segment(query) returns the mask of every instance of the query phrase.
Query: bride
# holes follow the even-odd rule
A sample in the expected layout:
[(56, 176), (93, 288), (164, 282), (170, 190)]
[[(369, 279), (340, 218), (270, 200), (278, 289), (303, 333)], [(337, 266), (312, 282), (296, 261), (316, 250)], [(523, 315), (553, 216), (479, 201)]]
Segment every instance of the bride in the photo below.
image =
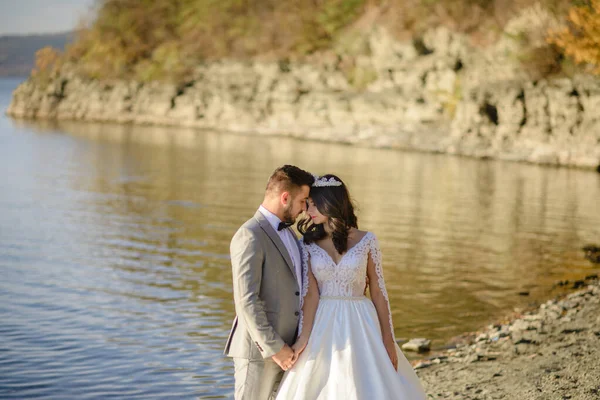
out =
[[(416, 400), (425, 399), (426, 395), (416, 374), (396, 343), (394, 334), (388, 297), (383, 278), (380, 248), (376, 236), (370, 232), (358, 230), (357, 220), (346, 185), (336, 175), (326, 175), (315, 181), (311, 189), (307, 207), (308, 217), (299, 223), (299, 230), (304, 238), (302, 247), (303, 281), (303, 303), (298, 338), (292, 349), (299, 355), (294, 366), (284, 374), (276, 399), (291, 400), (339, 399), (343, 400), (386, 399)], [(370, 299), (364, 295), (369, 286)]]

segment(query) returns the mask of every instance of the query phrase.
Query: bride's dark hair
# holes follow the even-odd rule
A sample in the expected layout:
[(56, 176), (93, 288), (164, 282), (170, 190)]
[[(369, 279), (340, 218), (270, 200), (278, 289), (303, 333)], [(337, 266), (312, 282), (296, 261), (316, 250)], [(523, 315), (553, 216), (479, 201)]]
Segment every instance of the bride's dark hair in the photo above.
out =
[[(328, 218), (328, 222), (332, 231), (332, 241), (338, 253), (341, 254), (345, 253), (348, 247), (348, 236), (350, 228), (358, 228), (357, 222), (357, 218), (354, 212), (354, 207), (346, 186), (340, 178), (335, 175), (327, 174), (322, 177), (328, 179), (333, 178), (338, 181), (342, 182), (342, 186), (311, 187), (309, 196), (312, 200), (320, 213)], [(323, 224), (314, 224), (309, 215), (297, 224), (299, 232), (303, 235), (304, 243), (309, 244), (326, 237), (326, 233)]]

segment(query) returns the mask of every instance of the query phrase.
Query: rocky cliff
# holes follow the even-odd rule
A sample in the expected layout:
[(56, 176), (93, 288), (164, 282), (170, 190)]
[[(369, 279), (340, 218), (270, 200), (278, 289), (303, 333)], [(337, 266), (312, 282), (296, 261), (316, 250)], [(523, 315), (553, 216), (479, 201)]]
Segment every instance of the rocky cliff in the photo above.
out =
[(14, 93), (7, 115), (20, 118), (68, 119), (146, 124), (160, 124), (210, 128), (253, 134), (291, 135), (304, 138), (403, 149), (408, 149), (588, 168), (600, 168), (600, 78), (588, 76), (532, 80), (514, 60), (515, 39), (509, 34), (514, 25), (509, 24), (504, 39), (484, 50), (475, 48), (462, 36), (443, 28), (434, 29), (417, 39), (407, 42), (396, 41), (383, 28), (375, 28), (344, 52), (352, 56), (330, 54), (320, 58), (318, 62), (246, 62), (222, 61), (199, 66), (186, 83), (178, 85), (154, 82), (145, 84), (125, 81), (103, 81), (83, 79), (65, 67), (45, 84), (33, 79), (24, 82)]

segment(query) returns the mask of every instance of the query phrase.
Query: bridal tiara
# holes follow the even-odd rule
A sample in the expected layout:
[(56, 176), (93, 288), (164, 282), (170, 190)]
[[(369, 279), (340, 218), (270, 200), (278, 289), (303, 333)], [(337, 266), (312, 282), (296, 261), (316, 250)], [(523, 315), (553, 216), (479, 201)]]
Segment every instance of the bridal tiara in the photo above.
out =
[(315, 187), (334, 187), (341, 186), (342, 182), (339, 181), (332, 177), (328, 179), (325, 177), (319, 177), (318, 175), (314, 175), (315, 180), (312, 186)]

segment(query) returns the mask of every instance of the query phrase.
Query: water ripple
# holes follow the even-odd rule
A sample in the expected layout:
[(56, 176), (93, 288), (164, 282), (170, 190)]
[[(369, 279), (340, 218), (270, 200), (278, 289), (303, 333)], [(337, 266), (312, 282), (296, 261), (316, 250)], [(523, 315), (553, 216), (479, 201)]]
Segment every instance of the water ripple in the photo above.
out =
[[(578, 279), (597, 270), (582, 257), (581, 246), (600, 238), (600, 178), (595, 173), (425, 154), (415, 154), (282, 139), (238, 136), (223, 133), (103, 124), (12, 122), (0, 115), (0, 168), (11, 173), (0, 176), (0, 391), (1, 399), (204, 399), (231, 398), (233, 389), (232, 362), (221, 354), (234, 315), (228, 245), (236, 229), (253, 214), (262, 199), (265, 180), (275, 166), (292, 162), (316, 173), (336, 172), (345, 179), (357, 202), (360, 227), (375, 231), (383, 249), (385, 274), (398, 337), (429, 337), (440, 343), (454, 335), (480, 327), (486, 321), (549, 295), (556, 279)], [(13, 81), (0, 81), (0, 109), (7, 106)], [(531, 291), (529, 298), (517, 295), (521, 290)]]

